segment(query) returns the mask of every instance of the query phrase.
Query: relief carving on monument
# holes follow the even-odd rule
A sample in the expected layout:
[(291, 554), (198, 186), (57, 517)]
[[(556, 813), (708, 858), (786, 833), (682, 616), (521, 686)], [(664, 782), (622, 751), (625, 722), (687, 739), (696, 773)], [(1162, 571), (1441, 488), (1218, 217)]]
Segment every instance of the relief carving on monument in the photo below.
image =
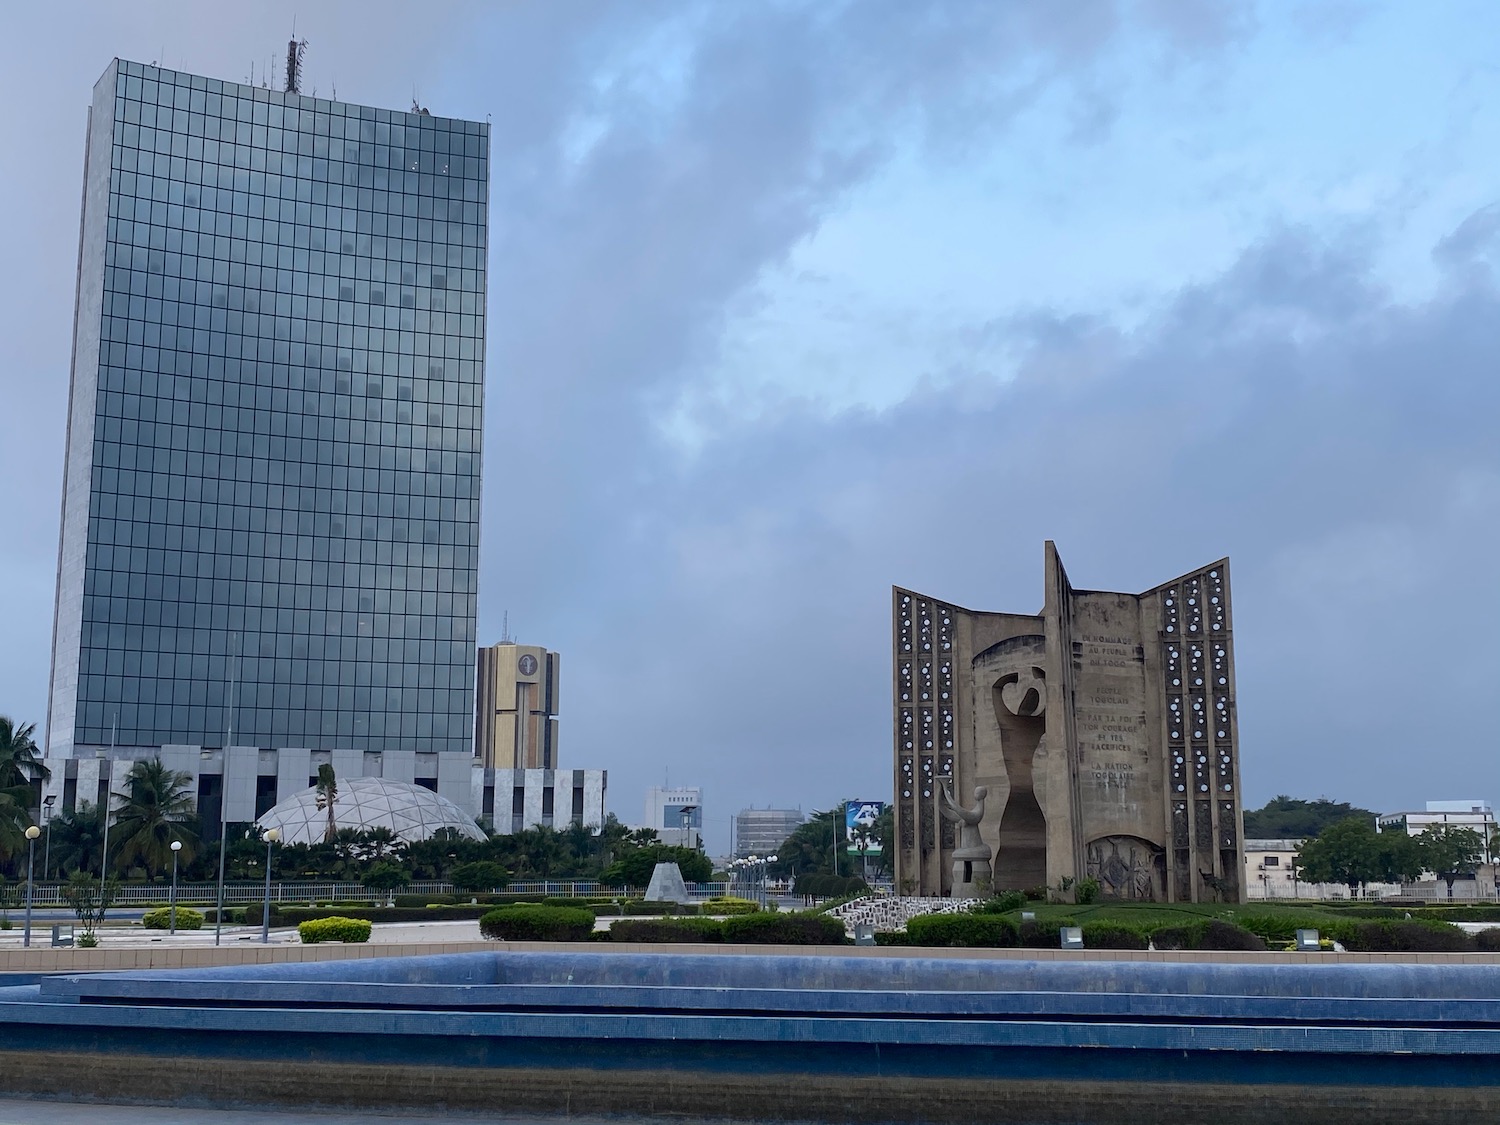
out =
[(1002, 641), (974, 659), (975, 676), (989, 685), (991, 707), (999, 734), (1000, 750), (1009, 790), (999, 822), (995, 869), (996, 887), (1022, 889), (1046, 884), (1046, 819), (1037, 770), (1046, 771), (1045, 711), (1047, 700), (1046, 674), (1041, 664), (1046, 650), (1043, 636), (1023, 635)]
[(1162, 901), (1165, 897), (1166, 867), (1164, 850), (1146, 840), (1131, 836), (1117, 835), (1094, 840), (1088, 844), (1086, 856), (1087, 876), (1099, 881), (1101, 894), (1107, 898), (1141, 901)]

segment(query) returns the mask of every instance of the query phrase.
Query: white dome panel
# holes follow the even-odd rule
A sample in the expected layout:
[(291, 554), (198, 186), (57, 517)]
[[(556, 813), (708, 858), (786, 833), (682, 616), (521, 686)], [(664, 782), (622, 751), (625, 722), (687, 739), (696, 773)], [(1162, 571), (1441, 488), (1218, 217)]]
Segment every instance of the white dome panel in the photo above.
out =
[[(421, 786), (373, 777), (339, 778), (334, 806), (335, 829), (351, 828), (364, 830), (383, 826), (410, 843), (426, 839), (443, 829), (453, 829), (468, 838), (481, 840), (487, 838), (471, 816), (449, 800)], [(318, 807), (318, 792), (315, 786), (302, 791), (277, 804), (255, 822), (262, 832), (275, 827), (280, 830), (283, 844), (313, 844), (323, 842), (327, 824), (327, 812)]]

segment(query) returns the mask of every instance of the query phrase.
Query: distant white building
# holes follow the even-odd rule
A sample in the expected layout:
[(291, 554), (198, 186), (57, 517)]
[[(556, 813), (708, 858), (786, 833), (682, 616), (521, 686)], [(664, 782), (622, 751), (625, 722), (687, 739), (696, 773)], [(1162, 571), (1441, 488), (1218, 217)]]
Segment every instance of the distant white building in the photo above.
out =
[(643, 827), (655, 829), (661, 842), (672, 845), (697, 848), (702, 846), (703, 808), (703, 793), (701, 787), (652, 787), (647, 792)]
[(1470, 829), (1478, 833), (1483, 842), (1485, 864), (1491, 863), (1494, 858), (1491, 854), (1491, 842), (1497, 830), (1497, 823), (1491, 802), (1479, 800), (1460, 800), (1456, 801), (1427, 801), (1423, 811), (1385, 813), (1376, 818), (1379, 831), (1399, 826), (1415, 837), (1431, 826), (1447, 826)]
[[(1298, 879), (1296, 864), (1304, 839), (1246, 839), (1245, 844), (1246, 869), (1244, 882), (1247, 899), (1334, 899), (1350, 897), (1349, 887), (1340, 883), (1309, 883)], [(1373, 883), (1364, 885), (1366, 895), (1394, 895), (1402, 892), (1399, 884)]]

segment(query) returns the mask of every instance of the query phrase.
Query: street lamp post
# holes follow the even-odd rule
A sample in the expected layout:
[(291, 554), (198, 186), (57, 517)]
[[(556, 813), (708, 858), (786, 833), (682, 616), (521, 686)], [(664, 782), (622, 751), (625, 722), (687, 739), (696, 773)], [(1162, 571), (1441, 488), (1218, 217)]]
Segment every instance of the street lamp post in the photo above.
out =
[(172, 852), (173, 866), (170, 899), (169, 934), (175, 936), (178, 869), (179, 854), (182, 848), (182, 841), (174, 840), (170, 846)]
[(279, 841), (281, 834), (280, 830), (276, 828), (270, 828), (265, 832), (266, 852), (265, 888), (262, 921), (262, 932), (261, 939), (263, 944), (268, 943), (269, 939), (269, 925), (271, 882), (271, 860), (272, 846)]
[(50, 879), (50, 835), (53, 806), (56, 799), (56, 794), (52, 794), (45, 797), (43, 801), (42, 815), (45, 826), (44, 859), (44, 881)]
[(31, 941), (31, 932), (34, 880), (34, 855), (35, 841), (41, 834), (40, 830), (34, 824), (25, 829), (25, 837), (28, 843), (27, 891), (24, 928), (23, 948), (29, 948)]

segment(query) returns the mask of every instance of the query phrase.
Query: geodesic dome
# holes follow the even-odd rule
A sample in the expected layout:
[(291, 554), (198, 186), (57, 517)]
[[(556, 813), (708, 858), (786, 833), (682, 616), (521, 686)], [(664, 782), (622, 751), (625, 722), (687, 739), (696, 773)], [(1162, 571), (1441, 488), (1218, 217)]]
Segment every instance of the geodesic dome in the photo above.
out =
[[(415, 842), (429, 838), (442, 829), (453, 829), (468, 838), (482, 840), (487, 838), (471, 816), (449, 800), (421, 786), (372, 777), (339, 778), (334, 806), (335, 827), (364, 830), (379, 827), (387, 828), (404, 841)], [(315, 786), (302, 791), (275, 805), (255, 822), (261, 831), (278, 828), (284, 844), (316, 844), (324, 839), (328, 813), (318, 807), (318, 792)]]

